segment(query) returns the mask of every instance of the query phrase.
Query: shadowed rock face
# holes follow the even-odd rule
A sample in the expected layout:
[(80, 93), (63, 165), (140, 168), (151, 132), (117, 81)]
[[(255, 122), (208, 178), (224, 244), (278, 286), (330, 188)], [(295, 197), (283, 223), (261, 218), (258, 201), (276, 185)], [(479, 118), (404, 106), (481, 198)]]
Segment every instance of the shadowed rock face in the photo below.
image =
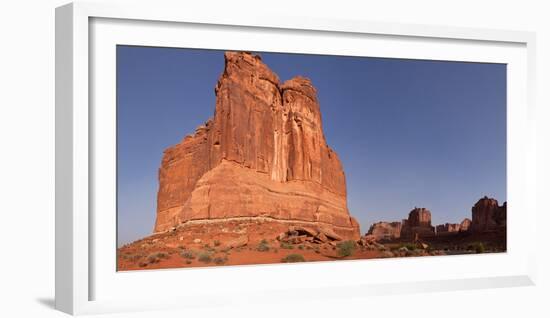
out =
[(472, 208), (472, 221), (470, 229), (474, 232), (484, 232), (506, 227), (506, 202), (501, 206), (498, 205), (498, 201), (495, 199), (489, 198), (486, 196), (479, 200)]
[(401, 236), (405, 237), (414, 238), (418, 237), (419, 238), (427, 237), (435, 235), (435, 228), (431, 224), (431, 213), (428, 209), (424, 208), (415, 208), (409, 213), (408, 219), (403, 220), (403, 224), (402, 229)]
[(225, 57), (225, 68), (215, 88), (216, 102), (214, 117), (196, 129), (195, 134), (185, 137), (180, 143), (165, 150), (159, 173), (159, 188), (157, 200), (157, 216), (154, 232), (161, 232), (191, 220), (206, 220), (245, 217), (268, 217), (277, 220), (293, 220), (307, 222), (322, 227), (329, 227), (343, 237), (356, 239), (360, 236), (358, 223), (350, 216), (347, 206), (345, 177), (341, 163), (337, 155), (327, 144), (323, 133), (320, 109), (315, 89), (307, 78), (296, 77), (281, 84), (276, 74), (263, 63), (259, 56), (241, 52), (226, 52)]

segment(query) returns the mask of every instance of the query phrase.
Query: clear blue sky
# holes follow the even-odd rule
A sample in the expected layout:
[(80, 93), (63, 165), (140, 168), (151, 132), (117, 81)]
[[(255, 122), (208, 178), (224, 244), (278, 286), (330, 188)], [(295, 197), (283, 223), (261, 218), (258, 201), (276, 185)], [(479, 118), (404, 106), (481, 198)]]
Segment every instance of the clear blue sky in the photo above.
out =
[[(371, 223), (381, 220), (402, 220), (414, 206), (431, 209), (433, 223), (458, 222), (471, 215), (471, 207), (480, 197), (487, 195), (503, 202), (506, 197), (506, 66), (502, 64), (475, 63), (268, 53), (261, 53), (263, 61), (280, 76), (281, 82), (299, 74), (310, 78), (318, 91), (325, 135), (328, 143), (340, 156), (347, 179), (349, 212), (359, 220), (362, 232), (366, 232)], [(213, 115), (215, 105), (214, 86), (224, 67), (223, 51), (119, 46), (117, 50), (118, 210), (118, 244), (124, 244), (152, 233), (156, 211), (157, 175), (163, 150), (176, 143)]]

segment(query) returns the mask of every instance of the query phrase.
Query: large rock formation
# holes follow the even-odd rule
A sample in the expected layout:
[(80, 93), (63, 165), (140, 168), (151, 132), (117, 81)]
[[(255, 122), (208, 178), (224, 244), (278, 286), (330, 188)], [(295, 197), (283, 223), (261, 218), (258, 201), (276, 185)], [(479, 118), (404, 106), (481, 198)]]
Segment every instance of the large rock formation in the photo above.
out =
[(506, 225), (506, 202), (500, 207), (496, 199), (485, 197), (484, 197), (479, 200), (472, 208), (472, 222), (470, 228), (472, 232), (484, 232), (496, 230), (504, 228)]
[(373, 224), (372, 224), (368, 231), (367, 235), (371, 235), (375, 240), (389, 240), (396, 239), (400, 238), (401, 234), (402, 222), (378, 222)]
[(226, 52), (225, 57), (225, 68), (215, 88), (216, 102), (214, 117), (196, 129), (195, 133), (184, 138), (182, 142), (165, 150), (159, 173), (159, 188), (157, 202), (157, 216), (154, 232), (162, 232), (187, 222), (219, 221), (258, 217), (284, 223), (304, 223), (312, 226), (329, 228), (344, 238), (357, 239), (359, 235), (359, 224), (350, 216), (347, 206), (345, 174), (337, 154), (327, 145), (323, 132), (320, 110), (315, 88), (307, 78), (296, 77), (281, 84), (276, 74), (264, 64), (259, 56), (241, 52)]
[(402, 227), (401, 236), (411, 239), (415, 239), (429, 237), (435, 235), (435, 228), (431, 224), (431, 213), (428, 209), (424, 208), (415, 208), (409, 213), (408, 219), (404, 219)]

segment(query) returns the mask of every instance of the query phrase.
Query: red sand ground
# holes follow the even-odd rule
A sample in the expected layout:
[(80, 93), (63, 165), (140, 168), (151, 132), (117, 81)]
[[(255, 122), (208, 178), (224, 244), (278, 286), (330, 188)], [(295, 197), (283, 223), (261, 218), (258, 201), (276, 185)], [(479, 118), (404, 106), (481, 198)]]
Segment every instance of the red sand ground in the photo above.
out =
[[(177, 268), (235, 265), (284, 263), (283, 259), (292, 254), (298, 254), (298, 261), (326, 261), (413, 256), (420, 256), (475, 253), (475, 238), (461, 237), (447, 238), (439, 242), (434, 241), (428, 245), (416, 245), (404, 242), (396, 242), (365, 244), (349, 241), (343, 245), (339, 241), (320, 242), (301, 236), (299, 242), (290, 243), (279, 238), (280, 234), (288, 231), (288, 225), (262, 221), (246, 223), (235, 222), (198, 224), (179, 228), (169, 232), (152, 235), (119, 248), (117, 258), (117, 267), (118, 271)], [(345, 244), (352, 247), (349, 256), (345, 256)], [(503, 249), (493, 249), (480, 252), (499, 252)]]

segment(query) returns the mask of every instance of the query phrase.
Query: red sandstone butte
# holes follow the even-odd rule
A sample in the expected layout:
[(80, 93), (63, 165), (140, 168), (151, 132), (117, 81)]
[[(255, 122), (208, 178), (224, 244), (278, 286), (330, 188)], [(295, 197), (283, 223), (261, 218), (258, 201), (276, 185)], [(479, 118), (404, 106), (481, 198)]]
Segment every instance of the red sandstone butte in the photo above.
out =
[(435, 228), (431, 224), (431, 213), (428, 209), (424, 208), (415, 208), (409, 213), (408, 219), (404, 219), (403, 222), (401, 234), (402, 237), (411, 238), (421, 238), (430, 237), (435, 235)]
[(498, 200), (485, 196), (479, 200), (472, 208), (472, 220), (470, 228), (472, 232), (484, 232), (496, 230), (504, 228), (506, 225), (506, 213), (507, 207), (506, 202), (501, 206), (498, 205)]
[(371, 236), (376, 240), (389, 240), (396, 239), (400, 238), (401, 233), (402, 223), (400, 222), (378, 222), (371, 225), (367, 234)]
[(359, 225), (349, 212), (347, 206), (346, 181), (342, 165), (336, 153), (328, 146), (323, 132), (320, 108), (315, 88), (308, 78), (296, 77), (281, 84), (277, 75), (264, 64), (259, 56), (243, 52), (225, 52), (225, 69), (215, 88), (216, 102), (214, 116), (196, 129), (195, 133), (184, 138), (180, 143), (165, 150), (159, 172), (159, 188), (157, 200), (157, 215), (154, 232), (163, 232), (189, 222), (208, 222), (230, 220), (251, 220), (255, 218), (288, 224), (304, 224), (311, 226), (328, 228), (344, 238), (357, 240), (360, 236)]

